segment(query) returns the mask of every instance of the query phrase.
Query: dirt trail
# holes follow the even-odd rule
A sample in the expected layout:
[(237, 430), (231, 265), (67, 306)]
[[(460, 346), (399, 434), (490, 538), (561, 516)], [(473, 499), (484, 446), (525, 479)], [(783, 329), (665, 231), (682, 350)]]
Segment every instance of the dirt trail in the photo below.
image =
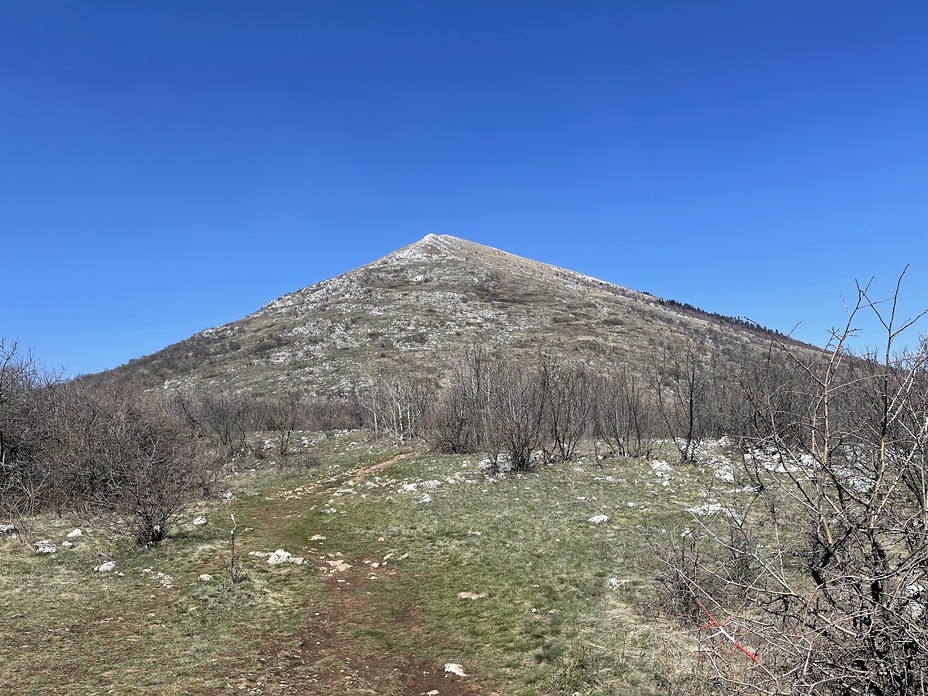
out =
[[(332, 694), (394, 696), (480, 696), (483, 692), (471, 679), (445, 673), (443, 664), (428, 664), (402, 649), (391, 648), (390, 633), (408, 638), (423, 634), (417, 609), (412, 605), (395, 614), (385, 614), (369, 590), (369, 582), (388, 582), (399, 571), (381, 561), (374, 565), (361, 559), (343, 559), (346, 564), (343, 568), (327, 561), (341, 558), (340, 554), (327, 559), (312, 553), (323, 581), (324, 595), (293, 610), (305, 617), (296, 633), (285, 637), (270, 633), (261, 644), (259, 661), (262, 666), (258, 678), (239, 687), (240, 693), (281, 695), (296, 694), (327, 696)], [(364, 480), (401, 462), (422, 455), (421, 450), (397, 455), (383, 461), (340, 472), (276, 497), (293, 500), (331, 484), (355, 487)]]
[(351, 477), (346, 481), (346, 485), (355, 486), (366, 477), (386, 469), (400, 462), (421, 455), (423, 451), (414, 451), (397, 455), (387, 460), (360, 468), (353, 469), (348, 472), (340, 472), (306, 485), (271, 496), (269, 498), (279, 498), (288, 499), (302, 496), (328, 484), (334, 484), (343, 480), (346, 473)]
[(360, 628), (362, 634), (394, 631), (409, 634), (420, 633), (415, 610), (401, 612), (396, 618), (388, 623), (379, 617), (370, 595), (363, 590), (363, 571), (342, 574), (338, 580), (330, 576), (326, 582), (327, 603), (324, 609), (308, 612), (309, 616), (302, 629), (285, 644), (268, 644), (261, 659), (267, 665), (259, 694), (304, 694), (320, 696), (334, 694), (376, 694), (380, 696), (480, 696), (481, 690), (465, 678), (445, 673), (443, 665), (425, 663), (411, 655), (385, 650), (352, 634), (350, 627)]
[(349, 481), (349, 485), (357, 485), (362, 480), (367, 477), (390, 467), (400, 462), (423, 454), (422, 450), (408, 453), (402, 454), (393, 457), (385, 461), (357, 470)]

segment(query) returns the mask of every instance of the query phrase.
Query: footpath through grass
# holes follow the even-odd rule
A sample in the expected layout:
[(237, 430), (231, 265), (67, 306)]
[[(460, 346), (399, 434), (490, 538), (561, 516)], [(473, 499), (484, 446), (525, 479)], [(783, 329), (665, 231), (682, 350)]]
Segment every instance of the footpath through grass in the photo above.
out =
[[(346, 437), (318, 447), (319, 465), (299, 473), (281, 473), (265, 462), (228, 480), (238, 527), (237, 547), (245, 578), (234, 585), (228, 582), (230, 511), (220, 500), (195, 507), (167, 541), (152, 550), (139, 549), (85, 520), (44, 518), (31, 521), (28, 542), (46, 538), (58, 544), (74, 526), (83, 529), (72, 549), (41, 557), (14, 539), (0, 547), (0, 681), (7, 693), (129, 694), (294, 693), (419, 694), (647, 694), (685, 691), (687, 657), (654, 606), (650, 537), (677, 533), (692, 519), (686, 509), (705, 503), (712, 472), (694, 467), (656, 466), (653, 460), (591, 460), (545, 466), (526, 474), (492, 477), (474, 457), (432, 455), (355, 443)], [(280, 548), (306, 563), (267, 564), (267, 554)], [(445, 674), (446, 663), (460, 664), (467, 677)], [(113, 572), (94, 571), (104, 561), (115, 561)], [(603, 525), (588, 521), (597, 514), (609, 516)]]

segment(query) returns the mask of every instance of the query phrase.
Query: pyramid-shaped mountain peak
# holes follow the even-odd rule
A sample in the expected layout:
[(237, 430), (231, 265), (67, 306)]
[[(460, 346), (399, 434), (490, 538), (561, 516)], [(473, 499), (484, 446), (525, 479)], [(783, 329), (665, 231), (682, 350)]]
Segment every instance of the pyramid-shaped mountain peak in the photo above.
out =
[(418, 241), (356, 269), (279, 298), (241, 320), (204, 331), (152, 355), (134, 361), (105, 375), (153, 387), (205, 383), (230, 388), (272, 392), (295, 388), (318, 393), (345, 392), (361, 381), (384, 376), (417, 374), (436, 379), (467, 345), (475, 343), (504, 346), (509, 351), (529, 357), (544, 352), (592, 363), (637, 363), (651, 359), (657, 347), (670, 339), (698, 339), (734, 352), (747, 343), (762, 343), (766, 337), (744, 325), (573, 272), (449, 235), (429, 234)]

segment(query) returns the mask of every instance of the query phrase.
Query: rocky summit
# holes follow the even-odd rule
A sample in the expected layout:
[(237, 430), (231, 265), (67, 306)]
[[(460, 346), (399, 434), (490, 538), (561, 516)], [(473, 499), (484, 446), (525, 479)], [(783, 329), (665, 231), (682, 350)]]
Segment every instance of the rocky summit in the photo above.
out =
[(676, 341), (697, 340), (709, 349), (731, 357), (768, 343), (767, 334), (741, 321), (707, 313), (690, 306), (611, 284), (585, 275), (447, 235), (431, 235), (354, 270), (281, 297), (241, 320), (206, 330), (151, 355), (134, 360), (101, 376), (151, 387), (199, 384), (269, 393), (297, 387), (307, 392), (334, 393), (370, 378), (401, 374), (418, 374), (438, 378), (449, 361), (474, 342), (505, 347), (523, 356), (544, 352), (595, 363), (620, 360), (636, 365)]

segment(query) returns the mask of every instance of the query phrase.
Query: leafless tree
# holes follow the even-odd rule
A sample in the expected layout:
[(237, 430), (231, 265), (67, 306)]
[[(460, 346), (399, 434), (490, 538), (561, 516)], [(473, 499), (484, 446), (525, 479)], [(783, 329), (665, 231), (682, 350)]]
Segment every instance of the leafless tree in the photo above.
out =
[(291, 390), (283, 394), (263, 400), (260, 407), (260, 417), (262, 426), (275, 434), (277, 442), (277, 452), (281, 458), (286, 457), (289, 451), (293, 432), (305, 422), (307, 417), (305, 405), (302, 396), (299, 392)]
[(717, 374), (716, 365), (694, 341), (684, 341), (679, 344), (665, 346), (663, 353), (653, 372), (653, 383), (658, 415), (665, 426), (666, 432), (678, 449), (681, 462), (692, 462), (696, 460), (696, 454), (701, 441), (712, 432), (712, 392)]
[(550, 397), (547, 383), (540, 378), (540, 373), (537, 369), (525, 368), (513, 361), (500, 359), (494, 366), (494, 378), (489, 384), (485, 447), (494, 457), (499, 451), (508, 454), (513, 470), (522, 471), (530, 468), (533, 453), (540, 448), (545, 436), (544, 423)]
[(559, 459), (564, 462), (572, 459), (577, 447), (590, 428), (595, 405), (594, 380), (590, 371), (583, 363), (567, 363), (552, 356), (542, 356), (538, 370), (539, 387), (546, 396), (545, 403), (545, 425)]
[(473, 344), (449, 364), (446, 386), (441, 391), (428, 412), (428, 438), (434, 447), (441, 451), (457, 453), (475, 452), (486, 443), (489, 390), (500, 360), (498, 353), (493, 352), (479, 344)]
[(335, 430), (348, 430), (362, 427), (364, 423), (362, 414), (362, 410), (356, 400), (343, 396), (316, 396), (305, 401), (308, 429), (324, 431), (330, 437)]
[(658, 430), (652, 390), (643, 379), (626, 364), (620, 364), (612, 367), (596, 380), (595, 399), (595, 435), (604, 441), (614, 456), (648, 457), (654, 446)]
[(107, 477), (106, 484), (94, 501), (96, 506), (133, 520), (133, 530), (138, 543), (155, 543), (165, 538), (171, 523), (190, 501), (207, 493), (214, 479), (215, 468), (210, 463), (205, 440), (190, 431), (172, 410), (158, 400), (141, 399), (118, 403), (115, 412), (108, 414), (105, 432), (110, 441), (106, 458), (102, 462)]
[(427, 413), (434, 398), (435, 386), (430, 380), (415, 375), (388, 379), (369, 380), (358, 390), (357, 401), (366, 417), (366, 424), (373, 429), (375, 436), (385, 433), (398, 442), (403, 442), (409, 438), (421, 437), (425, 431)]
[(201, 387), (193, 390), (178, 393), (176, 397), (179, 408), (185, 413), (192, 424), (209, 432), (228, 453), (233, 456), (244, 451), (246, 446), (248, 433), (254, 431), (257, 426), (257, 401), (254, 395), (248, 391), (238, 392)]
[(48, 415), (50, 427), (39, 456), (50, 475), (51, 487), (47, 502), (62, 510), (81, 510), (109, 514), (115, 519), (127, 521), (137, 541), (144, 544), (160, 542), (165, 536), (172, 522), (190, 501), (208, 493), (218, 469), (206, 441), (175, 404), (158, 395), (142, 394), (124, 388), (71, 383), (56, 387)]
[[(796, 371), (773, 365), (773, 378), (753, 385), (751, 398), (758, 426), (749, 461), (764, 460), (749, 471), (759, 484), (752, 500), (721, 524), (703, 523), (698, 531), (703, 542), (681, 562), (669, 563), (666, 578), (675, 577), (705, 617), (714, 615), (713, 635), (751, 659), (729, 660), (720, 651), (712, 655), (712, 677), (730, 693), (799, 694), (867, 694), (877, 696), (926, 693), (928, 668), (928, 379), (928, 345), (922, 340), (914, 350), (896, 350), (901, 335), (915, 323), (897, 319), (899, 284), (889, 301), (873, 301), (869, 285), (859, 286), (845, 326), (835, 331), (827, 352), (820, 359), (789, 349)], [(854, 355), (849, 346), (856, 322), (864, 312), (873, 315), (884, 329), (884, 347), (878, 354)], [(733, 576), (734, 556), (745, 571)]]

